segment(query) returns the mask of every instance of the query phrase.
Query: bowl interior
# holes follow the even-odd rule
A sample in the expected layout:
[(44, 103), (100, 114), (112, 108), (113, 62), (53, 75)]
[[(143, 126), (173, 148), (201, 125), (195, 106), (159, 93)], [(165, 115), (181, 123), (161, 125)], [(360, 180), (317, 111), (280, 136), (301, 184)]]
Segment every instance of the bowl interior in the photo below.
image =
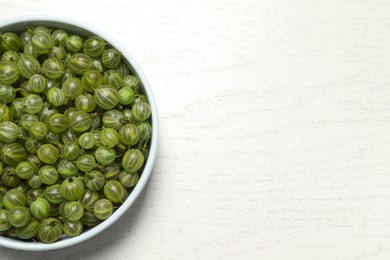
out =
[(158, 123), (157, 116), (157, 110), (151, 89), (142, 71), (138, 65), (128, 52), (111, 37), (91, 26), (77, 21), (59, 17), (36, 16), (32, 17), (22, 17), (0, 21), (0, 32), (11, 31), (17, 33), (25, 31), (27, 27), (45, 26), (51, 28), (63, 29), (69, 33), (85, 37), (96, 35), (101, 37), (115, 48), (123, 54), (123, 61), (127, 64), (131, 73), (139, 78), (140, 82), (140, 92), (145, 95), (151, 108), (151, 116), (150, 121), (152, 128), (152, 136), (149, 145), (149, 153), (138, 182), (125, 201), (109, 218), (98, 225), (80, 234), (79, 236), (71, 238), (62, 238), (58, 241), (51, 244), (46, 244), (38, 242), (27, 242), (0, 236), (0, 246), (21, 250), (38, 251), (58, 249), (66, 247), (80, 243), (98, 234), (107, 228), (122, 216), (126, 211), (134, 202), (144, 187), (152, 171), (156, 156), (157, 150)]

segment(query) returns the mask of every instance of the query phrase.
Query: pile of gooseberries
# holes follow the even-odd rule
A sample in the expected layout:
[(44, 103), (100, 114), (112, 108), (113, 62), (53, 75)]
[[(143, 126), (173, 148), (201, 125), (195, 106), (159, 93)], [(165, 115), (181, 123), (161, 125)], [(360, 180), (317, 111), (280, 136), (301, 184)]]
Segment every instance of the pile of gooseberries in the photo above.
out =
[(26, 28), (23, 32), (0, 32), (0, 235), (22, 240), (52, 243), (66, 237), (74, 237), (106, 220), (125, 200), (137, 183), (147, 158), (152, 129), (150, 121), (151, 109), (147, 98), (140, 87), (140, 81), (132, 72), (119, 51), (99, 36), (94, 35), (86, 37), (71, 33), (59, 28), (38, 26)]

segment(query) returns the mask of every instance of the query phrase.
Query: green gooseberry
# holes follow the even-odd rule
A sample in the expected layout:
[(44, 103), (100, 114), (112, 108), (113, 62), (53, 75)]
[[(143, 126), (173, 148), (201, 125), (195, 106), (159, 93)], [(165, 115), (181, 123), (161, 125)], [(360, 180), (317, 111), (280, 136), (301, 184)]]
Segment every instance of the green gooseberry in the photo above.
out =
[(125, 170), (129, 172), (135, 172), (139, 170), (143, 165), (144, 161), (144, 156), (142, 152), (138, 149), (129, 149), (124, 155), (122, 159), (122, 165)]
[(23, 179), (27, 179), (31, 178), (34, 174), (35, 170), (35, 168), (33, 164), (27, 161), (23, 161), (18, 163), (15, 169), (15, 173), (21, 178)]
[(102, 172), (95, 170), (94, 170), (90, 172), (86, 172), (85, 176), (84, 177), (85, 186), (90, 190), (93, 191), (97, 191), (103, 188), (104, 185), (106, 180), (105, 177)]
[(95, 101), (98, 106), (103, 109), (111, 109), (115, 107), (119, 102), (119, 94), (117, 89), (108, 85), (101, 85), (95, 90), (94, 95)]
[(43, 92), (46, 88), (47, 82), (45, 77), (39, 74), (35, 74), (31, 76), (28, 81), (29, 83), (30, 88), (33, 92), (38, 93), (39, 93)]
[(95, 158), (92, 155), (88, 154), (83, 154), (78, 157), (76, 161), (76, 164), (79, 170), (85, 172), (89, 172), (93, 170), (95, 168), (96, 164)]
[(83, 230), (83, 224), (81, 220), (72, 221), (68, 220), (65, 220), (63, 223), (63, 232), (69, 237), (75, 237), (80, 235)]
[(97, 148), (95, 152), (95, 157), (97, 162), (102, 165), (106, 165), (110, 164), (114, 162), (116, 158), (116, 153), (115, 149), (108, 147), (101, 146)]
[(0, 232), (1, 232), (5, 231), (11, 228), (12, 226), (8, 219), (8, 210), (6, 209), (0, 209)]
[(98, 192), (89, 189), (85, 189), (82, 195), (79, 199), (78, 201), (83, 205), (84, 209), (88, 210), (92, 210), (96, 201), (100, 199), (100, 196)]
[(6, 209), (10, 209), (16, 206), (26, 206), (27, 202), (27, 199), (25, 194), (21, 191), (17, 189), (10, 189), (4, 194), (3, 201), (4, 206)]
[(71, 161), (76, 160), (79, 156), (81, 152), (81, 150), (79, 146), (76, 142), (69, 142), (64, 144), (61, 150), (62, 157)]
[(54, 133), (61, 133), (65, 131), (68, 128), (69, 124), (69, 119), (64, 115), (60, 113), (55, 113), (51, 115), (50, 115), (47, 122), (49, 129)]
[(47, 135), (48, 131), (48, 129), (45, 123), (39, 122), (35, 122), (33, 123), (32, 123), (29, 130), (30, 136), (36, 139), (36, 140), (40, 140), (44, 139)]
[(111, 128), (105, 128), (101, 130), (100, 137), (99, 137), (101, 142), (103, 145), (111, 148), (117, 145), (119, 141), (119, 135), (117, 131), (115, 129)]
[(123, 203), (127, 195), (126, 189), (125, 188), (119, 181), (115, 180), (107, 180), (105, 184), (103, 190), (105, 197), (109, 200), (114, 203)]
[(54, 218), (46, 218), (40, 222), (39, 227), (38, 225), (37, 236), (38, 240), (39, 240), (44, 243), (52, 243), (56, 241), (60, 238), (63, 233), (63, 228), (62, 224), (58, 219)]
[(97, 201), (96, 202), (94, 206), (94, 213), (97, 218), (101, 220), (104, 220), (108, 218), (112, 215), (113, 211), (113, 205), (111, 201), (103, 198), (104, 199), (100, 199)]
[(92, 122), (90, 115), (83, 111), (76, 111), (69, 116), (69, 125), (74, 131), (79, 133), (87, 131), (91, 126), (91, 120)]
[(52, 164), (56, 163), (59, 157), (58, 151), (56, 147), (54, 145), (50, 144), (43, 144), (38, 148), (37, 155), (39, 159), (40, 160), (45, 163), (48, 164)]
[(86, 149), (91, 149), (93, 148), (95, 144), (95, 140), (92, 133), (91, 132), (87, 132), (82, 134), (81, 134), (78, 140), (78, 144), (79, 144), (81, 148)]
[(84, 208), (82, 204), (78, 201), (69, 201), (65, 203), (63, 211), (63, 216), (67, 219), (71, 221), (75, 221), (80, 220), (84, 213)]
[(19, 143), (6, 143), (8, 144), (4, 144), (1, 150), (0, 158), (2, 162), (6, 164), (11, 166), (15, 166), (26, 158), (26, 151), (24, 147)]
[(15, 83), (18, 79), (20, 74), (17, 63), (14, 61), (8, 61), (0, 60), (0, 83), (7, 84), (11, 84)]
[(63, 92), (60, 88), (55, 87), (50, 89), (49, 89), (47, 93), (47, 98), (50, 103), (51, 104), (56, 107), (61, 106), (64, 104), (66, 98)]
[(120, 172), (119, 178), (119, 182), (124, 186), (128, 188), (132, 188), (133, 187), (137, 184), (139, 179), (139, 175), (138, 172), (128, 172), (124, 170)]
[(77, 175), (78, 173), (78, 169), (76, 163), (67, 159), (61, 159), (58, 164), (57, 169), (61, 177), (65, 178)]
[(55, 183), (56, 183), (59, 178), (59, 175), (57, 170), (54, 166), (48, 165), (44, 165), (46, 166), (42, 166), (38, 171), (38, 175), (40, 179), (42, 182), (43, 183), (47, 185), (51, 185)]
[(60, 192), (62, 197), (69, 201), (76, 200), (77, 200), (83, 195), (84, 187), (83, 181), (80, 178), (76, 177), (68, 177), (62, 182), (60, 188)]
[(8, 211), (8, 220), (11, 224), (12, 226), (16, 227), (20, 227), (24, 226), (28, 223), (29, 223), (31, 215), (30, 216), (30, 212), (28, 208), (23, 206), (15, 206)]
[(60, 204), (64, 199), (61, 194), (60, 192), (60, 188), (61, 184), (57, 183), (52, 185), (47, 185), (44, 190), (44, 195), (47, 200), (52, 204)]
[(18, 238), (25, 240), (33, 238), (37, 233), (39, 224), (39, 221), (32, 217), (31, 216), (29, 221), (26, 225), (19, 227), (18, 226), (15, 230), (15, 232)]
[(15, 123), (6, 121), (7, 122), (4, 122), (0, 123), (0, 141), (8, 143), (14, 142), (21, 134), (21, 132), (19, 126), (16, 124)]

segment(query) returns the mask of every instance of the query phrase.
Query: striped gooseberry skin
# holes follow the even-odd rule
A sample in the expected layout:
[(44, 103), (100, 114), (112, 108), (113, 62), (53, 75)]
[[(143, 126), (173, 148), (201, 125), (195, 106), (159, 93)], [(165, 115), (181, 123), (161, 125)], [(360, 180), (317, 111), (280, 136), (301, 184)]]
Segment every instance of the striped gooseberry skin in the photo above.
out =
[(1, 175), (0, 176), (0, 180), (3, 186), (10, 188), (15, 188), (21, 181), (20, 177), (16, 175), (14, 167), (12, 167), (8, 166), (4, 168)]
[(32, 123), (29, 130), (30, 136), (36, 139), (37, 140), (42, 140), (47, 136), (48, 130), (48, 129), (45, 123), (39, 122), (36, 122)]
[(19, 177), (23, 179), (27, 179), (33, 176), (34, 174), (35, 169), (34, 165), (29, 162), (25, 161), (23, 161), (18, 163), (15, 169), (15, 172)]
[(31, 218), (30, 212), (28, 208), (23, 206), (15, 206), (8, 211), (8, 221), (15, 227), (21, 227), (25, 225), (30, 221), (30, 216)]
[(18, 51), (21, 47), (21, 41), (18, 35), (12, 32), (3, 32), (5, 33), (1, 33), (0, 40), (0, 49), (2, 52), (9, 51)]
[(86, 91), (93, 93), (96, 88), (103, 84), (103, 78), (102, 74), (99, 71), (92, 69), (85, 72), (84, 73), (81, 79), (81, 80)]
[(102, 172), (95, 170), (89, 172), (88, 173), (87, 171), (84, 177), (85, 186), (90, 190), (93, 191), (97, 191), (103, 188), (104, 185), (106, 180)]
[(92, 65), (92, 59), (87, 55), (83, 53), (74, 53), (71, 57), (69, 61), (69, 67), (74, 73), (82, 75), (85, 72), (91, 69)]
[(111, 48), (109, 48), (104, 50), (101, 56), (101, 60), (103, 64), (106, 68), (112, 69), (117, 67), (120, 64), (122, 55), (118, 50)]
[(55, 58), (59, 60), (62, 60), (66, 58), (67, 53), (64, 47), (62, 46), (54, 46), (49, 52), (48, 54), (47, 54), (49, 58)]
[(15, 230), (16, 236), (21, 239), (29, 239), (33, 238), (36, 234), (38, 229), (39, 223), (39, 221), (33, 218), (30, 218), (29, 222), (25, 225), (21, 227), (17, 227)]
[(61, 150), (62, 158), (64, 158), (73, 161), (77, 159), (77, 157), (79, 157), (81, 151), (80, 148), (76, 142), (69, 142), (65, 144), (64, 144)]
[(39, 159), (40, 160), (45, 163), (48, 164), (52, 164), (56, 163), (59, 157), (59, 154), (57, 149), (54, 145), (50, 144), (43, 144), (38, 148), (37, 155)]
[(137, 183), (139, 179), (139, 175), (138, 172), (128, 172), (124, 170), (120, 172), (119, 179), (119, 180), (122, 185), (129, 188), (134, 187)]
[(80, 235), (83, 230), (83, 224), (81, 220), (74, 221), (66, 220), (63, 223), (63, 232), (69, 237), (75, 237)]
[(139, 170), (142, 166), (144, 162), (144, 156), (142, 152), (138, 149), (129, 149), (124, 155), (122, 159), (122, 165), (125, 170), (129, 172), (135, 172)]
[(104, 220), (111, 216), (113, 212), (113, 205), (111, 201), (103, 198), (104, 199), (100, 199), (97, 201), (96, 202), (94, 206), (94, 212), (96, 217), (101, 220)]
[(119, 96), (118, 91), (114, 88), (110, 86), (106, 85), (102, 85), (96, 89), (94, 93), (94, 97), (97, 105), (102, 108), (105, 109), (113, 109), (119, 102)]
[(76, 132), (84, 132), (86, 131), (90, 128), (91, 124), (91, 119), (90, 115), (83, 111), (77, 111), (75, 112), (69, 116), (69, 126)]
[(36, 219), (40, 221), (45, 219), (49, 217), (51, 212), (51, 207), (49, 201), (45, 198), (41, 197), (37, 197), (33, 202), (31, 202), (29, 207), (30, 209), (31, 215)]
[(143, 101), (141, 101), (136, 103), (135, 103), (132, 108), (132, 114), (136, 120), (140, 121), (144, 121), (148, 119), (150, 117), (151, 113), (151, 109), (148, 103)]
[(19, 206), (26, 206), (27, 204), (27, 200), (26, 196), (22, 191), (15, 188), (7, 191), (6, 192), (4, 195), (3, 200), (3, 206), (7, 209), (11, 209), (12, 207)]
[(12, 225), (8, 220), (8, 210), (6, 209), (1, 208), (0, 211), (0, 231), (5, 231), (9, 230), (12, 226)]
[(10, 50), (11, 51), (7, 51), (2, 54), (0, 60), (3, 61), (10, 61), (17, 62), (20, 57), (20, 54), (17, 52), (16, 51), (12, 51)]
[(24, 143), (24, 146), (27, 152), (31, 154), (36, 154), (41, 144), (39, 141), (32, 137), (27, 137)]
[(60, 184), (58, 183), (56, 183), (52, 185), (47, 185), (44, 190), (44, 194), (46, 199), (52, 204), (60, 204), (65, 199), (61, 196), (60, 191)]
[(55, 113), (51, 115), (50, 115), (47, 122), (49, 129), (54, 133), (61, 133), (65, 131), (69, 125), (69, 121), (67, 117), (64, 115), (60, 113)]
[(38, 93), (43, 92), (46, 88), (47, 82), (45, 77), (39, 74), (35, 74), (31, 76), (28, 81), (29, 83), (30, 88), (33, 92)]
[(84, 212), (84, 208), (82, 204), (80, 202), (76, 201), (69, 201), (65, 203), (63, 211), (63, 216), (67, 219), (71, 221), (75, 221), (80, 220)]
[(21, 97), (16, 97), (11, 104), (11, 112), (13, 113), (13, 117), (18, 120), (27, 112), (24, 111), (23, 102), (23, 98)]
[(57, 169), (61, 177), (65, 178), (77, 175), (78, 173), (78, 169), (76, 163), (67, 159), (61, 159), (58, 164)]
[(25, 46), (23, 48), (23, 54), (25, 54), (33, 56), (34, 58), (38, 58), (40, 54), (35, 51), (32, 46), (31, 42), (30, 42)]
[(124, 116), (121, 112), (121, 111), (115, 109), (111, 109), (104, 112), (102, 119), (103, 125), (108, 128), (112, 128), (116, 130), (119, 130), (122, 125), (122, 121), (124, 120)]
[(10, 103), (14, 100), (16, 96), (13, 86), (11, 85), (0, 84), (0, 102), (6, 103)]
[(35, 114), (41, 111), (43, 107), (43, 102), (42, 98), (38, 95), (34, 94), (29, 94), (25, 96), (23, 101), (24, 105), (24, 110), (28, 113)]
[[(93, 207), (95, 203), (100, 197), (99, 193), (96, 191), (88, 188), (86, 189), (85, 189), (82, 195), (78, 200), (83, 206), (85, 209), (89, 210), (93, 209)], [(102, 186), (103, 187), (104, 183)]]
[(78, 140), (78, 144), (79, 144), (81, 148), (86, 149), (91, 149), (93, 148), (95, 144), (95, 140), (92, 133), (91, 132), (87, 132), (82, 134), (81, 135)]
[(134, 145), (137, 143), (138, 143), (140, 137), (138, 129), (136, 125), (132, 124), (125, 124), (120, 128), (118, 132), (119, 136), (119, 141), (124, 144), (127, 145)]
[(118, 90), (121, 88), (122, 84), (122, 77), (119, 73), (119, 72), (113, 69), (109, 70), (107, 70), (103, 75), (103, 84), (111, 86)]
[(68, 52), (73, 53), (74, 53), (78, 52), (81, 48), (83, 44), (83, 41), (80, 36), (76, 35), (69, 35), (66, 40), (66, 42), (65, 46)]
[(79, 170), (85, 172), (89, 172), (93, 170), (95, 168), (96, 164), (95, 158), (92, 155), (88, 154), (83, 154), (78, 157), (76, 161), (76, 164)]
[(33, 48), (36, 52), (40, 54), (44, 54), (48, 53), (50, 49), (54, 46), (53, 40), (49, 32), (41, 30), (37, 32), (36, 32), (31, 39), (31, 44)]
[(13, 115), (11, 109), (7, 105), (1, 104), (0, 105), (0, 123), (3, 122), (8, 121), (12, 121), (13, 119)]
[(84, 189), (84, 185), (82, 180), (78, 177), (68, 177), (70, 178), (65, 178), (60, 187), (60, 192), (63, 198), (64, 198), (69, 201), (77, 200), (83, 195)]
[(57, 169), (53, 166), (49, 165), (45, 165), (38, 169), (38, 175), (40, 179), (42, 182), (43, 183), (47, 185), (51, 185), (57, 182), (59, 175)]
[(127, 194), (126, 191), (125, 187), (118, 181), (116, 180), (107, 180), (105, 184), (103, 190), (105, 197), (109, 200), (114, 203), (118, 203), (123, 202)]
[(42, 71), (45, 76), (50, 79), (57, 79), (61, 78), (64, 74), (65, 69), (63, 64), (61, 60), (57, 58), (53, 57), (52, 57), (45, 60), (42, 65)]
[(23, 53), (18, 61), (18, 67), (21, 75), (25, 78), (29, 79), (32, 75), (37, 74), (39, 74), (41, 71), (41, 66), (38, 60), (34, 57), (30, 55), (26, 54)]
[(20, 74), (17, 63), (13, 61), (0, 61), (0, 82), (4, 84), (12, 84), (18, 80)]
[(56, 107), (60, 106), (64, 104), (66, 98), (63, 92), (60, 88), (54, 87), (55, 88), (51, 88), (47, 93), (47, 99), (50, 103), (51, 104)]
[(19, 126), (16, 124), (15, 123), (6, 121), (7, 122), (4, 122), (0, 123), (0, 141), (8, 143), (14, 142), (21, 134), (21, 132)]
[(87, 38), (85, 42), (84, 43), (84, 47), (83, 49), (86, 54), (91, 57), (97, 57), (101, 56), (101, 55), (105, 49), (105, 45), (106, 45), (105, 41), (100, 37), (96, 36), (92, 36), (88, 38)]
[(75, 100), (83, 91), (83, 86), (81, 81), (79, 78), (71, 77), (70, 77), (63, 82), (61, 89), (66, 97), (70, 98), (71, 100)]
[(116, 151), (112, 148), (101, 146), (97, 148), (95, 152), (95, 157), (97, 162), (102, 165), (108, 165), (114, 162), (116, 157)]
[(92, 95), (88, 93), (85, 93), (80, 95), (75, 99), (75, 103), (74, 104), (76, 109), (82, 111), (88, 112), (92, 112), (95, 108), (96, 107), (96, 103), (94, 98), (93, 95)]
[(55, 46), (59, 46), (64, 47), (66, 45), (66, 41), (68, 37), (68, 33), (64, 30), (60, 29), (57, 29), (51, 33), (51, 36), (53, 40)]
[(122, 105), (129, 105), (133, 102), (135, 98), (135, 94), (133, 90), (129, 87), (123, 87), (118, 91), (119, 97), (119, 103)]
[(19, 143), (6, 143), (8, 144), (4, 144), (1, 150), (1, 153), (0, 157), (3, 163), (4, 163), (11, 166), (15, 166), (20, 162), (25, 160), (26, 156), (26, 151), (24, 147)]
[(103, 145), (111, 148), (116, 146), (118, 144), (119, 140), (119, 135), (117, 131), (115, 129), (111, 128), (105, 128), (101, 130), (100, 137), (99, 137), (101, 142)]
[(150, 138), (152, 134), (152, 128), (149, 122), (145, 122), (138, 125), (137, 126), (139, 132), (140, 140), (138, 141), (143, 142), (144, 142), (150, 139)]
[(135, 92), (138, 92), (139, 85), (139, 81), (137, 77), (133, 75), (126, 75), (124, 76), (122, 81), (123, 87), (128, 87), (132, 88)]
[(37, 234), (35, 237), (40, 241), (44, 243), (52, 243), (56, 241), (60, 238), (63, 233), (63, 227), (62, 222), (55, 218), (47, 218), (43, 220), (42, 220), (39, 225), (38, 227)]

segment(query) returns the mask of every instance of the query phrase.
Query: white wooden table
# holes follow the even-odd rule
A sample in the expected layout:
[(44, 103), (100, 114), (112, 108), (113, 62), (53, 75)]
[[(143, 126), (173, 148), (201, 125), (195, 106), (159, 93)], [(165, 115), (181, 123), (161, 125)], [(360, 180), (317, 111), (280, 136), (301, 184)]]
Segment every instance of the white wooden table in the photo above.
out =
[(110, 228), (91, 240), (67, 249), (47, 252), (24, 252), (0, 248), (0, 260), (51, 260), (80, 259), (84, 260), (163, 259), (206, 259), (389, 260), (390, 255), (390, 3), (385, 0), (210, 0), (83, 1), (77, 0), (55, 1), (1, 0), (1, 19), (25, 15), (54, 15), (67, 17), (88, 23), (109, 34), (125, 47), (139, 63), (151, 84), (158, 106), (160, 122), (160, 137), (157, 161), (148, 185), (130, 211)]

